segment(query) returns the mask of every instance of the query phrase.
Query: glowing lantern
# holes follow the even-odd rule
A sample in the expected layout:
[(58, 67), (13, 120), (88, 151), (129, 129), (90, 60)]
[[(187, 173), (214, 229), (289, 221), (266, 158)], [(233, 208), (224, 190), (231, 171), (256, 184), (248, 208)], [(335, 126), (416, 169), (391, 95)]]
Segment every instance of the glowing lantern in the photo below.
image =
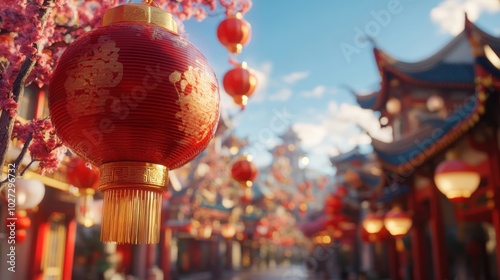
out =
[(254, 181), (258, 174), (258, 169), (252, 161), (250, 156), (243, 156), (233, 164), (231, 168), (231, 174), (232, 178), (241, 184), (242, 186), (251, 187)]
[(83, 159), (76, 157), (71, 159), (67, 166), (67, 172), (68, 182), (79, 189), (79, 196), (75, 207), (75, 214), (77, 222), (87, 227), (94, 225), (93, 199), (94, 191), (99, 185), (99, 170), (95, 167), (88, 165)]
[(17, 179), (15, 183), (17, 199), (16, 207), (18, 210), (31, 209), (37, 206), (43, 200), (45, 193), (45, 187), (43, 183), (37, 180), (31, 179)]
[(444, 101), (442, 97), (437, 95), (431, 95), (427, 100), (426, 105), (427, 109), (431, 112), (435, 112), (441, 110), (444, 106)]
[(229, 239), (233, 238), (235, 236), (236, 232), (236, 228), (233, 224), (229, 223), (224, 225), (223, 225), (221, 229), (221, 233), (224, 238)]
[(207, 145), (213, 136), (219, 117), (219, 100), (218, 83), (213, 71), (202, 54), (189, 42), (177, 34), (177, 26), (172, 16), (158, 8), (142, 4), (125, 4), (108, 10), (104, 15), (102, 25), (77, 39), (68, 47), (59, 60), (50, 83), (49, 106), (52, 120), (62, 141), (78, 155), (100, 169), (100, 189), (104, 195), (101, 240), (105, 242), (132, 243), (159, 243), (159, 236), (162, 192), (167, 191), (168, 171), (184, 165), (198, 155)]
[(365, 230), (370, 234), (374, 234), (380, 232), (381, 230), (384, 226), (384, 220), (378, 215), (374, 213), (368, 213), (364, 218), (362, 222), (362, 225)]
[(247, 105), (248, 99), (254, 92), (257, 84), (257, 80), (256, 76), (252, 70), (248, 68), (246, 62), (243, 63), (230, 70), (224, 75), (223, 80), (223, 86), (228, 95), (232, 97), (234, 102), (239, 105), (244, 109)]
[(478, 172), (463, 161), (455, 160), (447, 160), (439, 164), (435, 172), (434, 180), (437, 187), (447, 198), (453, 201), (459, 201), (470, 197), (475, 190), (479, 187), (481, 177)]
[(390, 98), (387, 102), (386, 105), (386, 109), (389, 114), (394, 115), (398, 114), (401, 110), (401, 103), (398, 99), (394, 98)]
[(386, 213), (384, 220), (384, 225), (391, 235), (395, 237), (401, 237), (407, 234), (412, 225), (412, 220), (410, 216), (406, 213), (402, 211), (401, 207), (395, 207)]
[(241, 13), (237, 13), (229, 16), (219, 23), (217, 30), (217, 35), (219, 42), (227, 48), (229, 52), (234, 53), (241, 53), (243, 46), (249, 42), (251, 35), (251, 26), (243, 17)]
[(265, 236), (269, 231), (269, 224), (267, 220), (260, 220), (257, 224), (255, 229), (257, 233), (261, 236)]

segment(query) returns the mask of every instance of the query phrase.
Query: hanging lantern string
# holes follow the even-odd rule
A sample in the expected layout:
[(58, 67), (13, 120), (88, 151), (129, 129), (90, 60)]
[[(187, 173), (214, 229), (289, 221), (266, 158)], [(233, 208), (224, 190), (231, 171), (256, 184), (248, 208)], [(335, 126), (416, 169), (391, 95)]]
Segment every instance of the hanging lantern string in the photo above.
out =
[(235, 67), (240, 65), (240, 64), (237, 60), (234, 55), (230, 53), (229, 55), (229, 59), (228, 61), (231, 65), (235, 66)]

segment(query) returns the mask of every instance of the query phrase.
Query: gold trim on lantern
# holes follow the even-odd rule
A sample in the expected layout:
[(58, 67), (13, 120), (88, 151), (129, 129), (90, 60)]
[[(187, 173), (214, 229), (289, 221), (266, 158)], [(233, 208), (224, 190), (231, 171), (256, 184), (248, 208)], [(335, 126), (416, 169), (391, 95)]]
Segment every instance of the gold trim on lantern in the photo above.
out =
[(167, 191), (168, 177), (168, 168), (162, 165), (142, 162), (113, 162), (104, 164), (100, 168), (100, 184), (99, 188), (104, 195), (101, 236), (101, 241), (106, 242), (129, 243), (136, 244), (149, 243), (158, 243), (160, 234), (162, 193)]
[(102, 25), (104, 26), (120, 22), (137, 22), (154, 24), (162, 27), (174, 33), (178, 34), (178, 27), (172, 15), (168, 13), (162, 9), (155, 7), (142, 4), (125, 4), (110, 9), (107, 11), (105, 13), (102, 20)]

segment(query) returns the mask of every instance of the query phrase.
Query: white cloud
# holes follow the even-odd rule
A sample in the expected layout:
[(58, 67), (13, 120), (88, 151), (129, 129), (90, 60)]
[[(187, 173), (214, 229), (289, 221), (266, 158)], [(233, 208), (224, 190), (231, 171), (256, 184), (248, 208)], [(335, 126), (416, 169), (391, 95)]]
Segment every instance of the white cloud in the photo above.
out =
[(266, 62), (254, 68), (252, 68), (257, 78), (257, 85), (254, 94), (250, 97), (249, 102), (258, 103), (264, 101), (265, 97), (265, 93), (267, 89), (269, 81), (268, 82), (268, 77), (270, 77), (272, 70), (272, 63), (270, 62)]
[(312, 90), (303, 92), (300, 94), (304, 97), (309, 98), (318, 98), (322, 97), (326, 90), (325, 86), (321, 85), (315, 86)]
[(464, 13), (467, 13), (469, 20), (474, 21), (478, 19), (480, 15), (484, 12), (494, 13), (500, 11), (500, 1), (496, 0), (445, 0), (436, 7), (432, 9), (430, 15), (432, 20), (438, 24), (443, 32), (446, 32), (455, 35), (459, 34), (464, 28)]
[(365, 132), (360, 130), (360, 126), (373, 137), (382, 141), (387, 142), (392, 141), (392, 133), (390, 128), (381, 129), (376, 115), (372, 111), (363, 109), (356, 105), (344, 103), (339, 105), (335, 102), (330, 102), (328, 106), (328, 113), (322, 115), (320, 121), (310, 122), (302, 122), (296, 123), (293, 127), (301, 139), (304, 149), (313, 148), (312, 151), (316, 153), (319, 152), (329, 155), (335, 155), (341, 152), (345, 152), (353, 148), (357, 145), (366, 145), (370, 143), (371, 139)]
[(269, 96), (268, 99), (272, 101), (285, 101), (289, 99), (291, 97), (292, 93), (291, 89), (287, 88), (284, 88), (277, 91), (277, 92)]
[(293, 84), (300, 80), (301, 80), (308, 77), (309, 76), (309, 72), (308, 72), (302, 71), (304, 72), (293, 72), (283, 77), (283, 81), (288, 84)]
[(327, 131), (322, 127), (316, 124), (308, 123), (296, 123), (293, 127), (294, 130), (298, 135), (304, 148), (310, 148), (318, 146), (324, 139), (327, 133)]

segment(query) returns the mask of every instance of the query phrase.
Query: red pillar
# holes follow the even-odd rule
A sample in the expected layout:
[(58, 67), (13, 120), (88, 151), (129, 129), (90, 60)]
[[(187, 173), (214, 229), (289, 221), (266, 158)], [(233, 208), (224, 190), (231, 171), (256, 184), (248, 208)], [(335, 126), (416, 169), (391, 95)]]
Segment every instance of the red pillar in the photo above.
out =
[(226, 270), (231, 271), (233, 268), (232, 263), (233, 265), (233, 253), (232, 255), (233, 248), (232, 244), (233, 240), (231, 239), (225, 239), (226, 245), (225, 260), (226, 258), (225, 268)]
[(415, 280), (424, 280), (428, 279), (429, 275), (427, 260), (427, 252), (426, 248), (427, 246), (425, 236), (425, 227), (426, 217), (418, 217), (419, 210), (418, 203), (415, 193), (415, 189), (412, 187), (412, 193), (408, 196), (409, 200), (408, 203), (410, 210), (414, 213), (413, 222), (413, 226), (411, 230), (410, 235), (412, 246), (412, 250), (413, 276)]
[(164, 278), (167, 280), (171, 279), (171, 247), (172, 229), (167, 227), (164, 231), (163, 236), (163, 241), (161, 245), (161, 268), (164, 274)]
[(434, 279), (449, 279), (448, 258), (445, 246), (446, 242), (444, 234), (444, 226), (443, 222), (441, 205), (440, 200), (440, 194), (438, 189), (433, 182), (430, 201), (430, 208), (431, 214), (430, 221), (432, 253), (434, 268)]
[(399, 280), (401, 279), (400, 274), (399, 252), (397, 251), (396, 240), (395, 238), (391, 238), (388, 242), (389, 256), (389, 263), (391, 280)]
[(74, 256), (75, 244), (77, 224), (75, 220), (74, 219), (69, 222), (69, 223), (67, 227), (67, 231), (66, 240), (64, 263), (63, 272), (63, 279), (66, 280), (71, 280), (72, 278), (72, 272)]
[(492, 187), (494, 194), (494, 208), (492, 212), (492, 221), (496, 234), (496, 251), (497, 275), (500, 276), (500, 217), (500, 176), (499, 172), (500, 168), (500, 159), (498, 147), (498, 140), (497, 129), (493, 127), (493, 134), (490, 145), (491, 145), (490, 153), (489, 155), (490, 175), (492, 183)]

